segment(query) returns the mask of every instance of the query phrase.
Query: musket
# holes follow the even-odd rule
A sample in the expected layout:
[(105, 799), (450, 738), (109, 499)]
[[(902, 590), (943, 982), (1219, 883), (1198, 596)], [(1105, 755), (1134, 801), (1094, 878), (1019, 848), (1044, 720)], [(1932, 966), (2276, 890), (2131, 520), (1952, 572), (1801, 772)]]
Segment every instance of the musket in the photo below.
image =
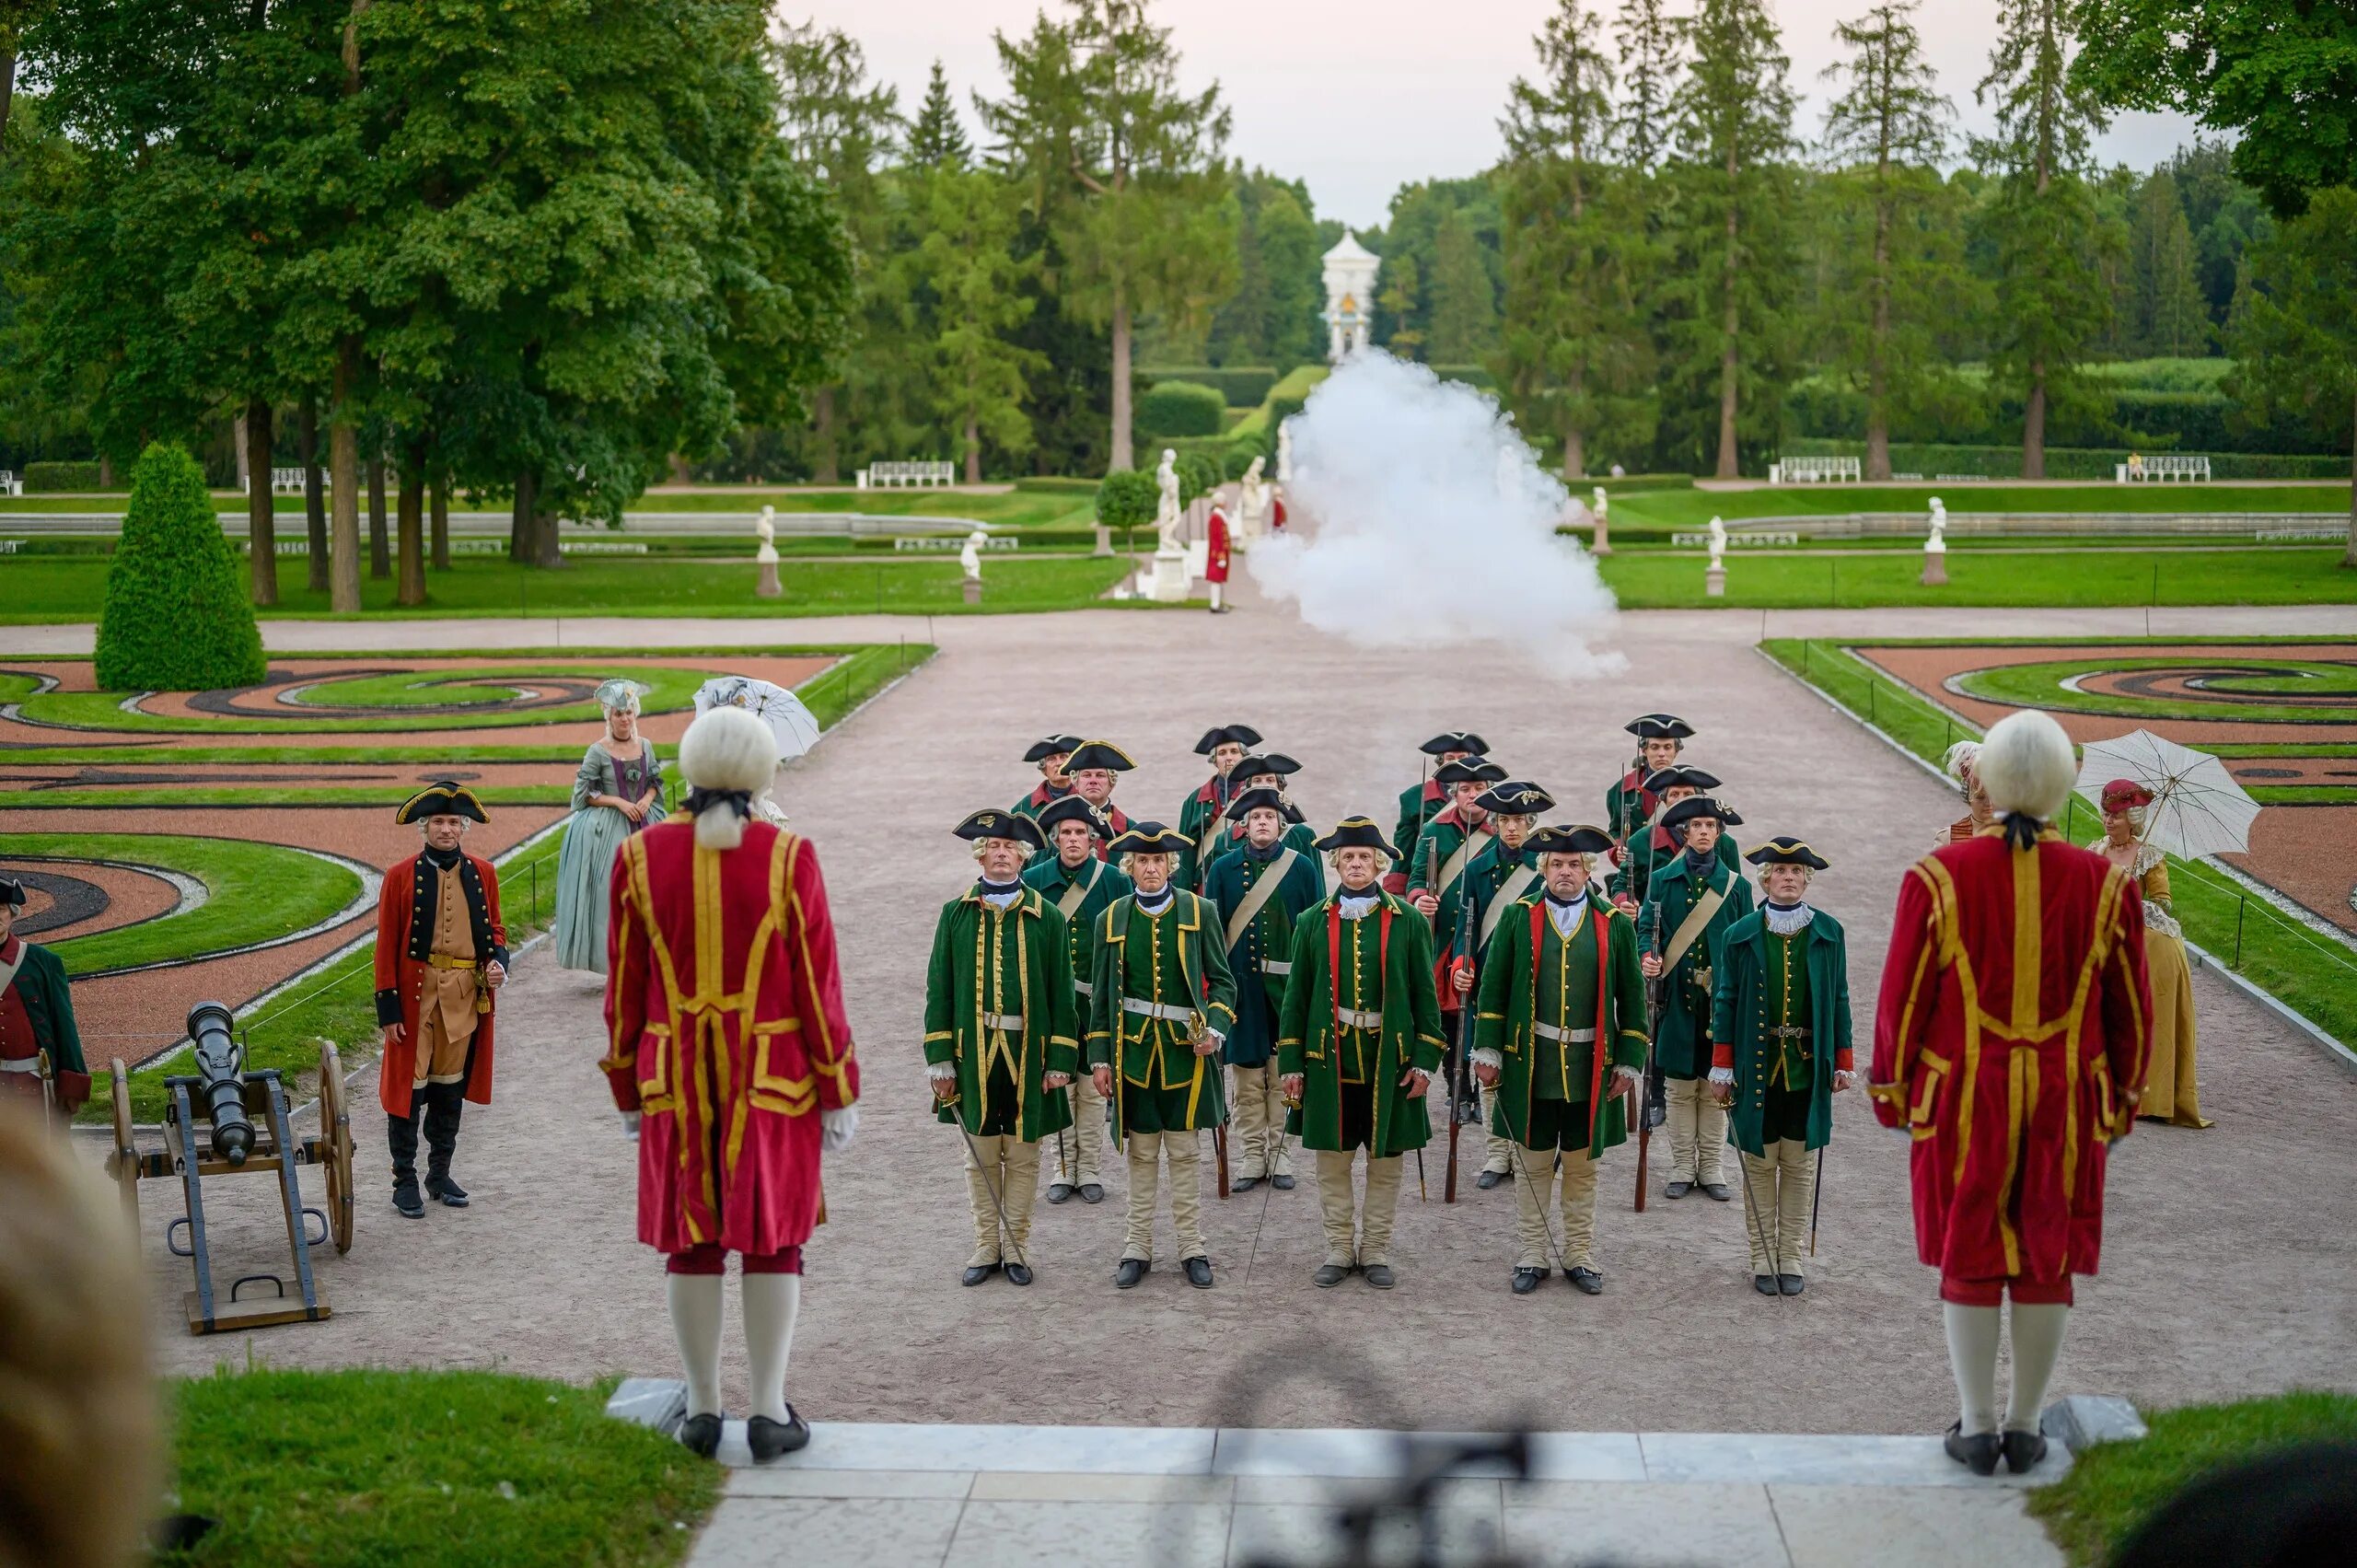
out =
[[(1657, 1120), (1655, 1113), (1659, 1098), (1666, 1093), (1653, 1044), (1661, 1012), (1666, 1005), (1669, 975), (1666, 969), (1664, 974), (1646, 982), (1648, 1047), (1643, 1092), (1638, 1107), (1638, 1148), (1634, 1211), (1641, 1214), (1645, 1211), (1650, 1134)], [(1646, 950), (1660, 956), (1659, 906), (1649, 900), (1640, 910), (1640, 945)]]
[(1227, 1135), (1227, 1121), (1225, 1117), (1213, 1127), (1215, 1156), (1217, 1197), (1223, 1201), (1229, 1199), (1231, 1192), (1230, 1171)]
[[(1458, 1149), (1462, 1121), (1458, 1112), (1461, 1089), (1460, 1078), (1469, 1059), (1470, 1041), (1476, 1011), (1471, 993), (1458, 997), (1459, 1027), (1445, 1070), (1448, 1073), (1446, 1102), (1449, 1129), (1449, 1160), (1445, 1180), (1445, 1204), (1457, 1202)], [(1457, 965), (1469, 959), (1471, 900), (1468, 895), (1469, 872), (1459, 874), (1459, 916), (1452, 945), (1450, 968), (1453, 993)]]

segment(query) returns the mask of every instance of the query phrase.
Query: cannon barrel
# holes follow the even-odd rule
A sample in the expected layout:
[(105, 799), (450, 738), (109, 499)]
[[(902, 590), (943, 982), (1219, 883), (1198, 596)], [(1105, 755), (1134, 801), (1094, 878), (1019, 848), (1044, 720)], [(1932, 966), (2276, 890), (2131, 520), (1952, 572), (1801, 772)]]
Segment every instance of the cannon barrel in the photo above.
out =
[(211, 1139), (214, 1154), (234, 1167), (242, 1165), (254, 1146), (254, 1130), (244, 1108), (243, 1053), (232, 1032), (233, 1016), (227, 1007), (216, 1002), (200, 1002), (187, 1015), (186, 1027), (193, 1046), (201, 1093), (213, 1130)]

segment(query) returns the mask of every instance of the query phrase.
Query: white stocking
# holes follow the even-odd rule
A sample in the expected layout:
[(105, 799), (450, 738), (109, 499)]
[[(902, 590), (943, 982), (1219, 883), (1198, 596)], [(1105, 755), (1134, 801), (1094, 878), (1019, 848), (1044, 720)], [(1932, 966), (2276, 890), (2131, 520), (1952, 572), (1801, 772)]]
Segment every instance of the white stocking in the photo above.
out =
[(718, 1414), (721, 1411), (719, 1373), (723, 1277), (718, 1274), (667, 1274), (669, 1312), (688, 1385), (688, 1415)]
[(790, 1273), (746, 1273), (742, 1278), (743, 1316), (751, 1383), (751, 1401), (749, 1413), (783, 1423), (787, 1418), (784, 1388), (791, 1342), (798, 1315), (800, 1275)]
[(1974, 1307), (1943, 1302), (1945, 1328), (1951, 1365), (1959, 1397), (1961, 1433), (1968, 1436), (1996, 1432), (1995, 1376), (2001, 1321), (1999, 1307)]
[(2069, 1308), (2065, 1304), (2025, 1304), (2015, 1301), (2011, 1308), (2012, 1380), (2009, 1409), (2005, 1423), (2007, 1429), (2034, 1433), (2039, 1430), (2041, 1409), (2063, 1338)]

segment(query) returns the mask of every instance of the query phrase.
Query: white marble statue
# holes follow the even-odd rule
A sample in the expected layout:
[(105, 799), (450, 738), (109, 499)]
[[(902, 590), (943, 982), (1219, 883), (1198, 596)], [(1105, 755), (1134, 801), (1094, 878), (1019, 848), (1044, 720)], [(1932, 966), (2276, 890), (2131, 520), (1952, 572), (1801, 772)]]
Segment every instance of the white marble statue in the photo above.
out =
[(1184, 518), (1180, 498), (1180, 481), (1175, 470), (1176, 449), (1165, 448), (1156, 473), (1158, 498), (1155, 526), (1159, 537), (1158, 551), (1167, 552), (1179, 550), (1177, 535)]
[(1709, 523), (1709, 568), (1714, 571), (1723, 570), (1724, 557), (1727, 543), (1727, 532), (1721, 517), (1713, 515)]
[(1944, 536), (1947, 522), (1945, 508), (1941, 497), (1930, 497), (1930, 532), (1924, 546), (1926, 553), (1939, 554), (1946, 552)]
[(773, 506), (764, 505), (756, 521), (755, 529), (760, 541), (756, 556), (757, 563), (774, 564), (780, 560), (773, 542), (775, 529)]
[(1592, 488), (1591, 511), (1592, 515), (1597, 522), (1602, 523), (1608, 518), (1608, 496), (1603, 486), (1596, 486)]
[(981, 550), (990, 537), (986, 529), (976, 528), (968, 536), (959, 553), (959, 560), (966, 581), (979, 584), (981, 579)]
[(1293, 478), (1291, 450), (1290, 418), (1281, 422), (1277, 440), (1277, 479), (1280, 485), (1290, 484)]
[(1248, 540), (1265, 537), (1269, 530), (1271, 497), (1270, 486), (1263, 477), (1264, 458), (1256, 456), (1238, 482), (1238, 536)]

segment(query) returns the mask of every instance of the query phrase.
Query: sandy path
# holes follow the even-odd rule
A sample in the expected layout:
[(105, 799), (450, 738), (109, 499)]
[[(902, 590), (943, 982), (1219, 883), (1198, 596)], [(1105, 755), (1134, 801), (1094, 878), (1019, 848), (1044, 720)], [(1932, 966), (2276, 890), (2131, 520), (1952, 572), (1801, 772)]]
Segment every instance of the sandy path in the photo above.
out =
[[(1693, 758), (1724, 776), (1758, 837), (1796, 831), (1830, 853), (1818, 900), (1849, 923), (1863, 1041), (1898, 875), (1954, 811), (1952, 796), (1750, 651), (1755, 617), (1634, 615), (1622, 627), (1633, 673), (1574, 688), (1531, 681), (1486, 661), (1356, 651), (1250, 605), (1234, 616), (1113, 613), (945, 621), (945, 656), (841, 729), (805, 766), (790, 808), (819, 844), (844, 942), (846, 986), (868, 1083), (860, 1142), (830, 1167), (831, 1224), (814, 1243), (791, 1391), (812, 1418), (1201, 1423), (1237, 1412), (1248, 1366), (1274, 1353), (1348, 1357), (1366, 1390), (1310, 1379), (1266, 1391), (1265, 1423), (1492, 1426), (1526, 1411), (1543, 1425), (1588, 1429), (1932, 1431), (1953, 1412), (1930, 1274), (1913, 1260), (1902, 1143), (1846, 1098), (1827, 1167), (1820, 1264), (1805, 1298), (1769, 1302), (1750, 1293), (1736, 1208), (1697, 1200), (1628, 1212), (1633, 1150), (1608, 1161), (1600, 1239), (1608, 1293), (1590, 1301), (1558, 1282), (1527, 1300), (1508, 1295), (1513, 1198), (1506, 1189), (1442, 1206), (1438, 1151), (1429, 1156), (1432, 1203), (1402, 1202), (1399, 1291), (1310, 1287), (1319, 1249), (1314, 1189), (1204, 1206), (1220, 1288), (1202, 1295), (1159, 1271), (1137, 1293), (1114, 1293), (1120, 1185), (1105, 1206), (1039, 1207), (1034, 1287), (957, 1287), (969, 1232), (957, 1144), (925, 1111), (916, 1023), (926, 935), (969, 865), (946, 828), (970, 807), (1010, 801), (1026, 782), (1022, 745), (1050, 728), (1109, 736), (1142, 761), (1116, 796), (1133, 813), (1169, 814), (1198, 776), (1188, 745), (1208, 723), (1247, 719), (1306, 764), (1298, 795), (1314, 820), (1390, 805), (1413, 774), (1413, 743), (1438, 727), (1475, 727), (1514, 770), (1554, 787), (1569, 816), (1593, 816), (1624, 749), (1623, 718), (1666, 706), (1699, 726)], [(591, 1064), (600, 1050), (595, 987), (534, 957), (505, 997), (499, 1104), (469, 1110), (459, 1169), (478, 1206), (405, 1224), (389, 1208), (373, 1083), (359, 1086), (364, 1201), (355, 1251), (321, 1265), (336, 1319), (206, 1343), (158, 1309), (166, 1363), (185, 1369), (251, 1355), (288, 1364), (490, 1364), (570, 1377), (673, 1369), (659, 1266), (632, 1240), (633, 1159)], [(2331, 1173), (2357, 1138), (2357, 1087), (2320, 1052), (2206, 976), (2198, 979), (2212, 1132), (2144, 1129), (2119, 1150), (2105, 1274), (2084, 1292), (2058, 1385), (2159, 1404), (2298, 1386), (2351, 1386), (2353, 1193)], [(186, 1272), (159, 1245), (167, 1190), (147, 1192), (152, 1275), (176, 1300)], [(262, 1260), (275, 1216), (255, 1209), (237, 1252)], [(742, 1356), (730, 1350), (731, 1399), (741, 1408)]]

